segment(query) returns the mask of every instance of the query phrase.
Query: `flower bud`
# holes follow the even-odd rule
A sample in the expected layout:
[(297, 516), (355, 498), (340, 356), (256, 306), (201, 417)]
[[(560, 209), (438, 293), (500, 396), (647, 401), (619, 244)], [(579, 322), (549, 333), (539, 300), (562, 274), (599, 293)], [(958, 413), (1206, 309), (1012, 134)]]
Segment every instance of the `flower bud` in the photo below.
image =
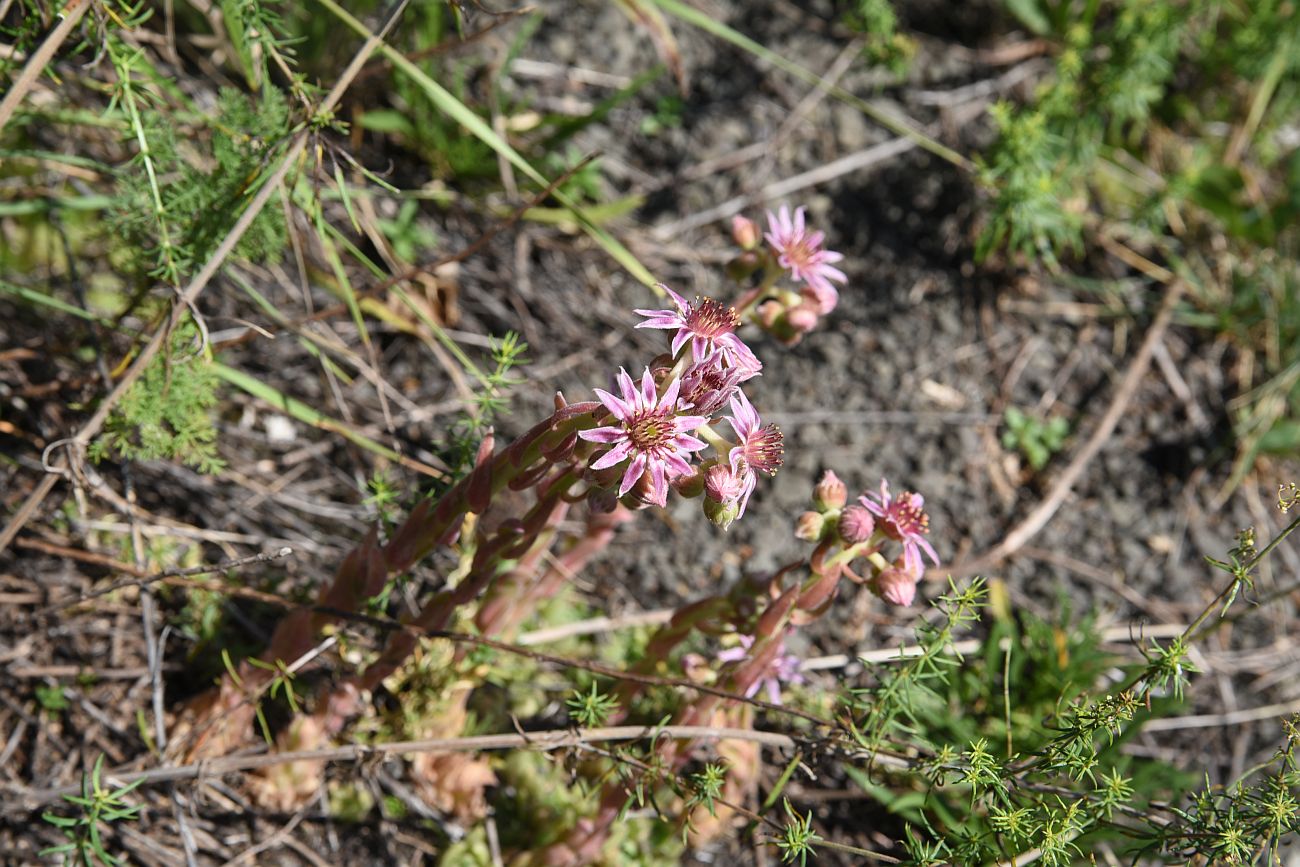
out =
[(725, 273), (730, 279), (739, 283), (743, 283), (759, 268), (761, 263), (760, 256), (755, 251), (747, 251), (730, 260), (725, 267)]
[(614, 512), (619, 503), (616, 493), (611, 488), (593, 488), (588, 491), (587, 500), (589, 509), (596, 514), (606, 514)]
[(747, 251), (755, 249), (758, 245), (761, 238), (761, 233), (757, 223), (741, 215), (737, 215), (732, 217), (732, 236), (737, 245)]
[(796, 519), (795, 536), (802, 540), (812, 542), (818, 541), (821, 537), (825, 526), (825, 517), (818, 511), (805, 511)]
[(682, 496), (686, 498), (693, 498), (701, 495), (705, 489), (705, 477), (698, 467), (692, 466), (689, 474), (676, 477), (670, 481), (670, 485)]
[(874, 531), (874, 517), (865, 507), (855, 504), (843, 510), (839, 520), (839, 533), (841, 537), (847, 544), (854, 545), (869, 541)]
[(704, 476), (703, 487), (707, 500), (722, 504), (735, 503), (740, 497), (743, 491), (743, 478), (732, 470), (729, 464), (715, 464), (705, 471)]
[(770, 329), (775, 327), (777, 321), (783, 313), (785, 308), (778, 300), (770, 299), (760, 304), (757, 310), (759, 324), (765, 329)]
[(871, 591), (886, 602), (902, 606), (909, 606), (917, 596), (917, 585), (920, 580), (920, 573), (909, 568), (903, 560), (897, 560), (888, 569), (884, 569), (871, 580)]
[(915, 597), (917, 581), (918, 577), (905, 568), (895, 566), (881, 571), (871, 582), (871, 590), (889, 603), (901, 606), (910, 606)]
[(831, 470), (827, 470), (815, 486), (813, 494), (813, 501), (816, 508), (821, 511), (843, 508), (847, 500), (847, 488), (844, 482)]
[(819, 308), (813, 304), (801, 303), (788, 310), (785, 319), (791, 329), (798, 334), (809, 332), (815, 328), (820, 318)]
[(712, 523), (722, 529), (726, 531), (739, 515), (739, 501), (725, 502), (719, 502), (707, 496), (702, 501), (705, 515)]
[(818, 285), (806, 284), (800, 287), (800, 293), (805, 303), (814, 308), (819, 315), (827, 315), (835, 309), (838, 303), (838, 292), (828, 285)]

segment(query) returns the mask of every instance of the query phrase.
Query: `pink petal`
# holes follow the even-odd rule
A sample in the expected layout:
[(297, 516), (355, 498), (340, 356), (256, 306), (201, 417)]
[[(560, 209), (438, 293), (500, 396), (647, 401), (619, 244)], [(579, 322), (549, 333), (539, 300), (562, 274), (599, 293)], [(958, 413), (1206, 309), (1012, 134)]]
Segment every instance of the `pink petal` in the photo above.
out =
[(673, 437), (672, 443), (677, 450), (688, 453), (702, 450), (706, 445), (703, 441), (687, 434), (682, 433)]
[(658, 402), (658, 407), (670, 411), (675, 410), (680, 392), (681, 381), (678, 377), (671, 382)]
[(680, 476), (690, 474), (690, 465), (679, 454), (673, 453), (667, 453), (662, 458), (662, 460), (652, 465), (652, 473), (656, 466), (662, 475), (665, 464), (672, 471), (674, 476)]
[(599, 400), (609, 411), (616, 418), (621, 421), (626, 421), (632, 409), (623, 401), (611, 394), (599, 388), (595, 388), (594, 391)]
[(643, 402), (639, 405), (643, 408), (655, 407), (656, 402), (656, 387), (653, 376), (646, 366), (640, 384), (640, 391)]
[(617, 379), (623, 398), (630, 411), (637, 407), (637, 393), (631, 378), (623, 368), (620, 369)]
[(578, 432), (578, 436), (582, 439), (587, 441), (607, 444), (617, 442), (626, 438), (628, 432), (623, 427), (604, 427)]
[(639, 328), (647, 328), (666, 329), (683, 327), (684, 323), (680, 316), (669, 311), (659, 311), (635, 310), (636, 313), (652, 317), (634, 327)]
[(638, 453), (633, 459), (629, 465), (622, 480), (618, 493), (620, 497), (626, 494), (636, 483), (640, 479), (644, 472), (646, 467), (647, 459), (646, 455), (642, 453)]
[(662, 283), (657, 283), (658, 288), (662, 289), (670, 297), (677, 307), (679, 311), (684, 312), (690, 308), (689, 302), (667, 285)]
[(651, 490), (647, 500), (651, 503), (662, 507), (666, 506), (667, 492), (667, 481), (663, 465), (657, 462), (649, 465), (648, 469), (651, 479)]
[[(918, 547), (925, 551), (936, 567), (940, 565), (940, 561), (933, 547), (927, 540), (922, 537), (917, 537), (915, 541)], [(918, 564), (920, 559), (918, 555)]]
[(617, 445), (609, 451), (599, 457), (590, 467), (594, 470), (602, 470), (616, 465), (620, 463), (628, 457), (632, 450), (630, 442), (624, 442)]

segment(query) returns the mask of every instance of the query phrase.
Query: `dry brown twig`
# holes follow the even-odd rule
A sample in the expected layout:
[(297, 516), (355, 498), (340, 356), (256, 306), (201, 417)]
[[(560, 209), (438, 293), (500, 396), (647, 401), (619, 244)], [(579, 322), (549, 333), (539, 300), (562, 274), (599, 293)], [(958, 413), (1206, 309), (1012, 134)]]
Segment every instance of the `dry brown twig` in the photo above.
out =
[[(1185, 289), (1185, 284), (1165, 269), (1148, 262), (1167, 277), (1167, 291), (1153, 322), (1096, 428), (1054, 483), (1049, 493), (1034, 509), (995, 546), (983, 554), (945, 568), (929, 570), (927, 578), (977, 574), (995, 567), (1021, 548), (1047, 524), (1063, 504), (1088, 465), (1111, 436), (1127, 408), (1150, 365), (1155, 351), (1172, 319), (1174, 309)], [(1131, 256), (1139, 256), (1132, 251), (1128, 251)]]
[[(797, 747), (797, 741), (789, 735), (752, 729), (719, 728), (708, 726), (662, 726), (629, 725), (590, 729), (561, 729), (548, 731), (431, 739), (373, 744), (357, 744), (303, 751), (234, 756), (203, 760), (189, 764), (129, 772), (108, 772), (105, 777), (114, 784), (127, 785), (137, 781), (150, 785), (168, 782), (209, 779), (231, 773), (250, 771), (298, 761), (357, 762), (372, 758), (421, 752), (478, 751), (521, 749), (555, 750), (576, 747), (587, 743), (668, 738), (692, 739), (709, 738), (746, 740), (788, 751)], [(23, 812), (80, 790), (80, 784), (39, 790), (5, 786), (7, 796), (0, 813)]]

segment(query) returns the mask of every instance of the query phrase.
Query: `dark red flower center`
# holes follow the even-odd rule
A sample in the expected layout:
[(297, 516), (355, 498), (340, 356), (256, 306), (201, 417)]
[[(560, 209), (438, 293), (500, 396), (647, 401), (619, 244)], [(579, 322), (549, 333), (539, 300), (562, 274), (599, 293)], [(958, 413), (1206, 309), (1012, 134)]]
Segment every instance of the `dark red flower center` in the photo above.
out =
[(692, 333), (699, 336), (712, 339), (734, 332), (740, 323), (735, 309), (708, 298), (698, 298), (685, 318), (686, 325)]
[(910, 537), (928, 534), (929, 518), (923, 509), (923, 501), (913, 492), (905, 492), (895, 499), (886, 512), (886, 529), (889, 534), (900, 541)]

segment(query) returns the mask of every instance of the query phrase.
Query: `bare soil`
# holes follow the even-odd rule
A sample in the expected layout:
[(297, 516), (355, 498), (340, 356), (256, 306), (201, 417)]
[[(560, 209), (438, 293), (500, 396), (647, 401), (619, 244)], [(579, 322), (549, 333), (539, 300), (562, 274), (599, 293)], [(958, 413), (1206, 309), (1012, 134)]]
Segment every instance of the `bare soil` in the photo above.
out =
[[(773, 483), (762, 484), (744, 520), (725, 534), (710, 526), (690, 500), (639, 515), (581, 578), (591, 605), (613, 615), (679, 605), (745, 573), (768, 571), (803, 551), (791, 528), (821, 470), (832, 468), (856, 491), (875, 489), (881, 479), (926, 494), (934, 543), (948, 566), (988, 551), (1038, 504), (1102, 415), (1158, 307), (1163, 288), (1133, 279), (1118, 297), (1091, 296), (1073, 281), (1005, 260), (974, 262), (982, 195), (971, 173), (915, 148), (774, 199), (767, 188), (895, 137), (852, 108), (680, 22), (674, 28), (692, 81), (677, 120), (652, 133), (643, 125), (675, 92), (666, 76), (574, 138), (580, 151), (599, 151), (608, 198), (640, 193), (646, 204), (613, 228), (659, 278), (686, 294), (724, 295), (721, 267), (731, 252), (726, 218), (694, 225), (691, 218), (742, 195), (751, 218), (783, 201), (802, 206), (844, 256), (849, 282), (826, 325), (790, 350), (755, 335), (765, 374), (749, 391), (760, 412), (785, 430), (787, 462)], [(278, 413), (229, 389), (220, 449), (231, 470), (215, 479), (162, 463), (104, 464), (78, 486), (62, 482), (0, 561), (0, 776), (6, 785), (39, 788), (74, 782), (98, 752), (114, 767), (155, 764), (135, 717), (151, 703), (138, 597), (129, 594), (76, 614), (37, 618), (45, 606), (121, 575), (110, 563), (132, 560), (127, 525), (99, 484), (138, 503), (144, 539), (180, 534), (187, 563), (214, 562), (290, 544), (294, 557), (241, 571), (248, 585), (310, 595), (375, 516), (361, 490), (373, 458), (334, 436), (296, 424), (276, 439)], [(1234, 354), (1205, 333), (1174, 325), (1115, 430), (1050, 523), (988, 578), (1004, 582), (1015, 608), (1052, 620), (1066, 599), (1075, 619), (1094, 614), (1100, 626), (1184, 623), (1221, 589), (1204, 556), (1223, 557), (1238, 529), (1253, 524), (1264, 541), (1281, 525), (1270, 503), (1286, 468), (1262, 464), (1240, 489), (1219, 495), (1228, 474)], [(548, 412), (554, 391), (583, 400), (621, 366), (637, 370), (659, 351), (659, 333), (633, 330), (635, 307), (656, 306), (654, 296), (579, 234), (522, 220), (459, 266), (456, 337), (472, 347), (511, 329), (525, 336), (531, 361), (497, 429), (508, 439)], [(1004, 60), (1024, 38), (987, 3), (904, 4), (905, 26), (919, 34), (919, 54), (903, 82), (853, 60), (837, 83), (968, 155), (989, 144), (988, 100), (1015, 97), (1042, 74), (1037, 57)], [(421, 820), (376, 820), (341, 832), (317, 807), (299, 815), (251, 811), (235, 780), (199, 791), (158, 789), (142, 819), (113, 839), (138, 863), (184, 863), (174, 810), (185, 810), (201, 863), (220, 863), (288, 828), (256, 863), (418, 863), (444, 839)], [(424, 459), (457, 411), (455, 382), (416, 339), (378, 326), (381, 373), (401, 394), (384, 408), (370, 382), (330, 383), (289, 332), (228, 346), (221, 359)], [(8, 430), (1, 434), (0, 503), (11, 516), (40, 482), (40, 445), (71, 434), (102, 387), (90, 367), (69, 361), (91, 338), (83, 327), (0, 300), (0, 386)], [(500, 83), (505, 94), (550, 109), (596, 104), (612, 92), (573, 68), (626, 80), (657, 63), (651, 43), (612, 4), (540, 2), (544, 21), (519, 54), (534, 65)], [(1297, 598), (1292, 592), (1209, 639), (1186, 714), (1227, 712), (1300, 700), (1300, 655), (1291, 636)], [(824, 74), (850, 43), (832, 4), (707, 2), (710, 13), (807, 68)], [(1278, 725), (1272, 716), (1240, 724), (1142, 735), (1133, 747), (1203, 770), (1217, 783), (1276, 746)], [(906, 642), (925, 605), (902, 611), (847, 594), (831, 615), (801, 633), (800, 655), (854, 654)], [(1007, 406), (1071, 422), (1066, 449), (1037, 473), (999, 443)], [(168, 710), (217, 676), (221, 665), (172, 632), (162, 643)], [(823, 836), (878, 847), (878, 810), (858, 800), (828, 801), (809, 790)], [(435, 256), (460, 249), (497, 223), (478, 207), (458, 203), (421, 212), (440, 240)], [(28, 863), (57, 839), (35, 813), (0, 815), (0, 863)], [(274, 624), (273, 608), (233, 598), (219, 605), (232, 646), (256, 650)], [(217, 340), (246, 320), (270, 325), (231, 285), (217, 282), (200, 303)], [(1298, 564), (1294, 546), (1283, 546), (1246, 604), (1293, 580)], [(251, 269), (285, 313), (305, 314), (294, 279)], [(774, 863), (744, 840), (697, 854), (701, 863)], [(1067, 268), (1100, 281), (1133, 276), (1123, 263), (1097, 255)], [(408, 153), (366, 154), (420, 184), (428, 171)], [(516, 24), (463, 51), (467, 59), (505, 50)], [(162, 590), (157, 625), (181, 616), (185, 595)], [(70, 699), (66, 711), (43, 710), (36, 690), (59, 686)], [(337, 336), (359, 345), (345, 314), (327, 322)], [(941, 575), (923, 585), (925, 598), (943, 591)], [(69, 557), (68, 550), (95, 552), (100, 563)], [(384, 97), (358, 85), (359, 104)], [(820, 676), (852, 683), (855, 669)], [(313, 289), (318, 310), (335, 299)]]

